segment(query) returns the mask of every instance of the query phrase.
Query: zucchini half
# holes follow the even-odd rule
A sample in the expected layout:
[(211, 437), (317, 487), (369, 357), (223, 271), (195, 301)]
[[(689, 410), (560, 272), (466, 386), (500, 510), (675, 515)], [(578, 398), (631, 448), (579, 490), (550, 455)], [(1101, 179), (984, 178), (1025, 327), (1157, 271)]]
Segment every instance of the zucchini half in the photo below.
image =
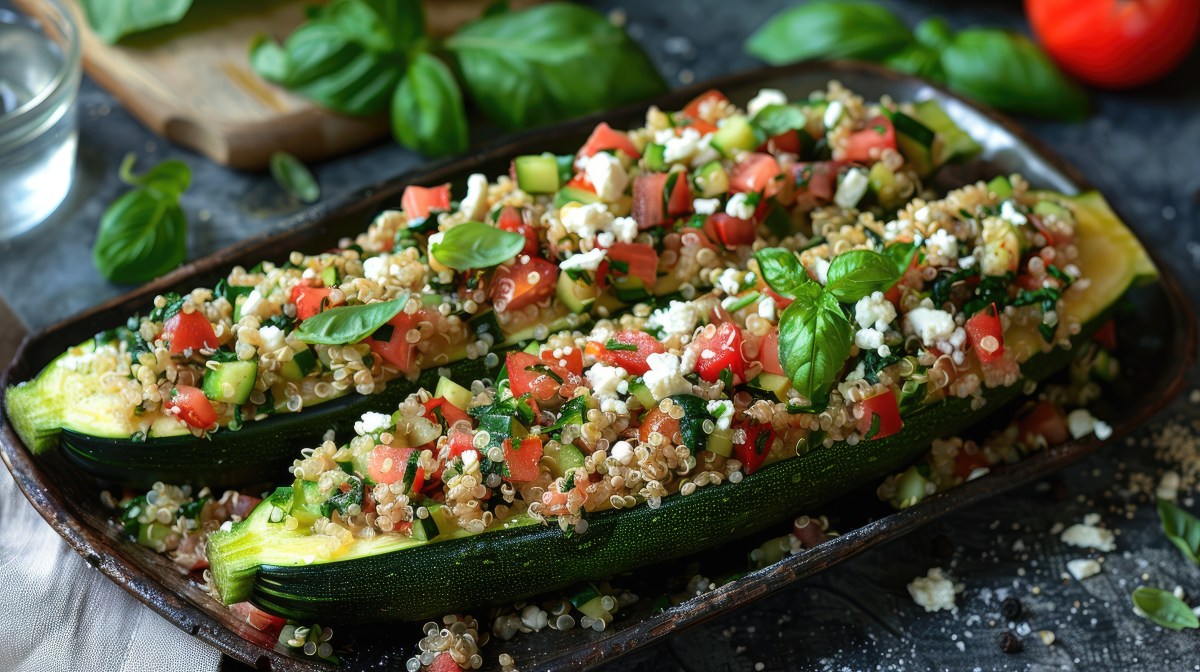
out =
[[(300, 620), (335, 618), (345, 623), (425, 619), (484, 605), (508, 603), (583, 580), (599, 578), (690, 553), (756, 532), (902, 467), (924, 452), (933, 438), (956, 434), (1022, 394), (1024, 380), (1008, 387), (987, 389), (985, 407), (972, 411), (970, 400), (951, 398), (932, 403), (908, 416), (900, 433), (880, 440), (836, 444), (772, 464), (738, 482), (705, 487), (688, 496), (666, 496), (657, 510), (644, 506), (589, 514), (587, 533), (568, 537), (557, 528), (519, 519), (500, 529), (469, 536), (458, 533), (429, 542), (386, 536), (355, 542), (327, 561), (329, 538), (286, 531), (280, 522), (295, 503), (292, 487), (279, 488), (244, 521), (210, 536), (207, 552), (218, 595), (227, 605), (248, 599), (269, 612)], [(1106, 321), (1129, 287), (1152, 281), (1158, 276), (1144, 249), (1095, 192), (1071, 199), (1079, 227), (1080, 268), (1092, 281), (1086, 291), (1069, 295), (1064, 313), (1082, 324), (1071, 349), (1045, 350), (1035, 337), (1005, 343), (1032, 355), (1021, 368), (1026, 379), (1041, 380), (1070, 363), (1078, 346)]]

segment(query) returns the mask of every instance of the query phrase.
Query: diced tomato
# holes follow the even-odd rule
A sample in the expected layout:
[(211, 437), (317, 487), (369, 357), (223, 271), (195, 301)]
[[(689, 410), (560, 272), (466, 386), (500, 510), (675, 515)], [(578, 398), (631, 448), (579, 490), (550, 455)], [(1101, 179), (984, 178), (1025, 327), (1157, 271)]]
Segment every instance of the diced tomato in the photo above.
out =
[(731, 192), (761, 193), (765, 199), (773, 196), (779, 191), (780, 187), (778, 180), (781, 174), (780, 166), (774, 157), (769, 154), (761, 153), (751, 153), (733, 166), (729, 179)]
[(769, 153), (772, 151), (800, 155), (803, 150), (803, 146), (800, 135), (798, 130), (793, 129), (772, 137), (758, 148), (758, 152)]
[(454, 660), (448, 651), (444, 651), (436, 656), (433, 661), (427, 668), (427, 672), (463, 672), (462, 668)]
[(641, 230), (661, 225), (666, 221), (666, 213), (664, 209), (664, 194), (669, 176), (666, 172), (638, 175), (634, 179), (631, 214)]
[[(989, 467), (985, 452), (970, 442), (967, 442), (960, 448), (955, 460), (953, 473), (965, 482), (976, 469)], [(967, 446), (971, 446), (972, 450), (968, 452)]]
[(501, 210), (496, 227), (506, 231), (522, 234), (526, 239), (526, 244), (522, 249), (521, 253), (533, 257), (539, 256), (539, 241), (536, 229), (526, 221), (523, 211), (513, 206), (506, 206)]
[(725, 322), (712, 329), (705, 327), (688, 347), (697, 351), (695, 371), (702, 379), (711, 383), (719, 381), (722, 373), (727, 370), (733, 374), (734, 383), (744, 382), (745, 362), (743, 354), (743, 337), (739, 328), (731, 322)]
[(559, 356), (555, 356), (555, 349), (546, 349), (541, 351), (540, 356), (543, 361), (552, 364), (562, 367), (577, 375), (582, 375), (583, 369), (583, 352), (578, 347), (570, 346), (566, 348), (558, 348)]
[(509, 471), (509, 475), (506, 480), (514, 482), (527, 482), (536, 480), (540, 472), (538, 463), (544, 453), (541, 438), (534, 436), (521, 438), (519, 444), (514, 446), (512, 438), (505, 439), (503, 446), (505, 458)]
[(436, 424), (440, 424), (443, 419), (448, 428), (464, 420), (468, 426), (472, 426), (471, 419), (468, 413), (451, 403), (443, 397), (437, 397), (425, 402), (425, 417)]
[(817, 520), (806, 516), (801, 516), (794, 521), (792, 534), (801, 542), (801, 547), (807, 549), (812, 548), (828, 540), (829, 536)]
[(1043, 287), (1043, 279), (1029, 274), (1022, 274), (1016, 277), (1016, 284), (1022, 289), (1030, 291), (1037, 291)]
[[(606, 251), (606, 258), (602, 263), (598, 272), (599, 282), (603, 287), (609, 275), (619, 276), (623, 275), (640, 279), (647, 290), (652, 290), (657, 282), (658, 254), (652, 245), (637, 243), (613, 243)], [(614, 268), (613, 262), (617, 262), (626, 266), (626, 270), (622, 271)]]
[(1038, 402), (1030, 412), (1019, 420), (1020, 440), (1027, 443), (1033, 443), (1037, 437), (1042, 437), (1048, 445), (1052, 446), (1064, 443), (1069, 439), (1069, 432), (1065, 415), (1059, 406), (1052, 402), (1044, 400)]
[[(392, 484), (405, 481), (409, 458), (418, 449), (396, 447), (385, 445), (377, 445), (373, 450), (370, 456), (368, 467), (369, 476), (375, 483)], [(418, 467), (412, 482), (412, 491), (419, 491), (424, 483), (424, 473), (422, 467)]]
[(678, 172), (669, 199), (667, 206), (667, 211), (668, 215), (675, 217), (692, 212), (693, 208), (693, 202), (688, 180), (687, 174), (682, 172)]
[(689, 128), (693, 129), (701, 135), (705, 135), (716, 132), (719, 127), (710, 122), (703, 119), (685, 119), (685, 123), (676, 127), (676, 135), (681, 134), (685, 128)]
[(1099, 329), (1093, 334), (1092, 338), (1103, 347), (1108, 350), (1115, 351), (1118, 345), (1117, 340), (1115, 324), (1115, 320), (1110, 319)]
[(752, 245), (756, 238), (756, 224), (752, 221), (735, 217), (724, 212), (716, 212), (709, 216), (709, 220), (718, 239), (724, 245), (731, 248), (741, 245)]
[(613, 334), (610, 339), (617, 344), (636, 346), (634, 350), (608, 349), (607, 343), (589, 342), (586, 347), (588, 354), (609, 365), (622, 368), (632, 375), (643, 375), (650, 370), (647, 360), (650, 355), (665, 353), (665, 347), (653, 336), (645, 332), (634, 330), (622, 330)]
[(473, 443), (474, 435), (473, 431), (467, 429), (460, 427), (451, 430), (448, 441), (449, 449), (448, 459), (452, 460), (460, 456), (467, 451), (477, 451)]
[(776, 436), (774, 428), (769, 424), (760, 423), (746, 418), (735, 422), (735, 427), (744, 431), (746, 440), (733, 446), (733, 456), (743, 464), (742, 471), (747, 475), (752, 474), (761, 467), (769, 453)]
[(228, 507), (228, 513), (232, 516), (236, 516), (242, 519), (246, 518), (261, 501), (261, 498), (239, 492), (237, 495), (229, 500)]
[(641, 442), (646, 445), (650, 445), (649, 440), (650, 433), (657, 432), (674, 445), (680, 438), (680, 424), (678, 420), (670, 417), (671, 416), (656, 407), (649, 410), (643, 418), (639, 431)]
[(388, 340), (378, 340), (372, 336), (365, 339), (373, 353), (406, 373), (413, 364), (412, 357), (416, 345), (407, 341), (407, 335), (422, 319), (422, 310), (412, 315), (402, 311), (386, 323), (392, 327), (392, 331)]
[(783, 370), (781, 365), (779, 353), (779, 332), (778, 327), (772, 327), (763, 338), (760, 346), (759, 355), (759, 362), (763, 365), (763, 372), (778, 375), (786, 375)]
[(321, 287), (312, 287), (302, 284), (297, 284), (292, 288), (290, 301), (296, 308), (296, 318), (301, 321), (308, 319), (335, 305), (330, 300), (331, 288)]
[(198, 429), (210, 429), (217, 423), (217, 415), (210, 401), (199, 388), (187, 385), (177, 384), (171, 388), (169, 397), (164, 402), (164, 408), (174, 411), (177, 417), (188, 425)]
[(161, 338), (170, 343), (170, 352), (175, 355), (189, 349), (194, 351), (204, 348), (215, 349), (219, 345), (212, 325), (203, 314), (198, 311), (188, 312), (181, 311), (164, 322)]
[(1003, 329), (995, 304), (968, 319), (964, 326), (973, 349), (982, 364), (987, 365), (1001, 358), (1004, 354)]
[(282, 629), (287, 624), (287, 619), (264, 611), (256, 607), (251, 602), (242, 602), (233, 604), (228, 608), (240, 620), (245, 622), (255, 629), (266, 633), (273, 638), (277, 638)]
[(844, 158), (848, 161), (869, 164), (874, 163), (883, 149), (896, 149), (896, 143), (894, 127), (890, 119), (882, 114), (868, 120), (865, 128), (850, 134), (844, 147)]
[(896, 396), (893, 390), (889, 389), (882, 393), (866, 399), (861, 402), (864, 412), (858, 423), (859, 432), (866, 438), (875, 423), (875, 418), (879, 418), (875, 433), (870, 436), (871, 440), (881, 439), (899, 432), (903, 425)]
[(1052, 246), (1059, 242), (1056, 236), (1044, 223), (1039, 215), (1035, 214), (1031, 214), (1026, 218), (1045, 239), (1047, 245)]
[(702, 110), (709, 106), (716, 105), (720, 105), (728, 103), (728, 99), (720, 90), (712, 89), (701, 94), (688, 103), (682, 110), (682, 114), (693, 119), (699, 119), (703, 118)]
[(626, 133), (612, 129), (606, 122), (600, 122), (593, 131), (579, 152), (580, 156), (589, 157), (600, 151), (611, 150), (619, 150), (634, 159), (638, 159), (641, 155), (636, 146)]
[(519, 261), (511, 266), (500, 265), (495, 270), (489, 290), (489, 295), (497, 312), (520, 310), (532, 304), (543, 301), (554, 294), (559, 271), (558, 265), (539, 257), (529, 257), (526, 262)]
[(596, 189), (595, 187), (585, 174), (580, 173), (575, 175), (565, 186), (565, 187), (585, 192), (596, 193)]
[(450, 207), (450, 184), (446, 184), (429, 188), (413, 185), (407, 186), (402, 196), (401, 202), (402, 208), (410, 220), (424, 219), (428, 217), (431, 211), (447, 211)]
[(560, 366), (546, 363), (539, 357), (529, 353), (510, 351), (506, 357), (506, 366), (511, 391), (517, 398), (529, 392), (535, 402), (546, 402), (559, 397), (568, 398), (582, 382), (581, 377)]
[(823, 161), (825, 162), (797, 163), (793, 165), (792, 169), (797, 191), (797, 196), (807, 194), (822, 201), (831, 201), (836, 190), (837, 177), (843, 162), (837, 161)]

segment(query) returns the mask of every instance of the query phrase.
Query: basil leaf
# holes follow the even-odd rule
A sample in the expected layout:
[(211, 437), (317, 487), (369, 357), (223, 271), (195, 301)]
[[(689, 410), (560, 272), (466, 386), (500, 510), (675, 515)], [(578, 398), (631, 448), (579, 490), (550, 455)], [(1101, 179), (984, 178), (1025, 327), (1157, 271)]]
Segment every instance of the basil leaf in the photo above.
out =
[(1086, 116), (1088, 106), (1087, 95), (1077, 84), (1065, 77), (1040, 48), (1023, 35), (992, 29), (970, 29), (957, 33), (941, 52), (941, 62), (949, 86), (981, 102), (1010, 111), (1033, 114), (1056, 119), (1080, 119)]
[(460, 271), (490, 268), (514, 257), (524, 248), (525, 238), (521, 234), (502, 230), (492, 226), (478, 222), (466, 222), (450, 229), (443, 234), (440, 242), (434, 242), (431, 248), (431, 253), (439, 262), (448, 267)]
[(752, 119), (752, 124), (763, 132), (764, 136), (768, 138), (782, 134), (792, 130), (803, 130), (806, 125), (806, 115), (800, 106), (789, 104), (771, 104), (758, 111)]
[(127, 153), (119, 169), (119, 177), (122, 181), (131, 186), (142, 187), (155, 191), (159, 195), (176, 201), (190, 185), (191, 177), (191, 171), (187, 164), (178, 160), (170, 160), (159, 163), (140, 176), (134, 175), (132, 171), (137, 156), (133, 153)]
[(771, 289), (782, 296), (794, 299), (806, 294), (812, 298), (821, 289), (808, 275), (806, 270), (792, 251), (782, 248), (764, 248), (754, 253), (764, 280)]
[(1190, 560), (1196, 564), (1200, 564), (1200, 520), (1167, 500), (1159, 499), (1157, 503), (1158, 510), (1164, 532), (1170, 541)]
[(877, 291), (885, 291), (895, 284), (902, 274), (892, 257), (872, 250), (851, 250), (834, 258), (828, 270), (825, 291), (845, 303), (853, 303)]
[(406, 75), (394, 92), (391, 116), (393, 133), (402, 144), (429, 156), (440, 156), (464, 152), (468, 145), (468, 132), (466, 115), (460, 90), (450, 69), (439, 59), (427, 53), (420, 53), (411, 62)]
[(352, 37), (356, 42), (372, 52), (382, 54), (401, 52), (410, 47), (424, 32), (424, 9), (422, 3), (416, 0), (345, 0), (331, 3), (322, 16), (341, 27), (345, 34)]
[(1136, 589), (1131, 596), (1134, 606), (1153, 622), (1165, 628), (1178, 631), (1186, 628), (1191, 629), (1200, 628), (1200, 620), (1189, 606), (1170, 592), (1144, 586)]
[(370, 335), (398, 314), (404, 307), (408, 299), (407, 295), (402, 295), (395, 300), (350, 306), (344, 306), (327, 309), (301, 322), (295, 333), (297, 339), (307, 343), (315, 344), (338, 345), (356, 343)]
[(895, 261), (898, 270), (901, 276), (907, 272), (919, 250), (919, 245), (913, 241), (890, 244), (884, 249), (884, 253)]
[(501, 125), (509, 129), (545, 124), (643, 99), (665, 90), (665, 83), (639, 45), (595, 10), (572, 4), (553, 1), (518, 12), (492, 14), (467, 25), (445, 41), (445, 48), (454, 55), (465, 86), (480, 109)]
[(780, 334), (779, 338), (780, 360), (782, 367), (792, 381), (794, 388), (814, 405), (822, 405), (827, 402), (830, 388), (850, 353), (852, 342), (852, 326), (835, 298), (823, 293), (817, 301), (797, 300), (782, 313), (779, 323)]
[(128, 192), (114, 202), (102, 216), (96, 241), (92, 251), (93, 263), (102, 276), (110, 281), (122, 284), (133, 284), (145, 282), (173, 270), (186, 260), (186, 218), (176, 199), (168, 198), (148, 189), (143, 188)]
[(942, 67), (939, 52), (922, 44), (911, 44), (897, 52), (884, 58), (881, 62), (889, 68), (902, 72), (922, 77), (934, 81), (941, 82), (945, 81), (945, 73)]
[(126, 35), (176, 23), (183, 18), (192, 5), (192, 0), (79, 0), (88, 23), (94, 32), (106, 42), (112, 44)]
[(876, 60), (898, 52), (913, 43), (913, 36), (905, 25), (890, 11), (874, 4), (862, 2), (827, 2), (809, 3), (784, 10), (773, 17), (746, 40), (745, 49), (751, 55), (771, 64), (781, 64), (810, 59), (854, 58)]
[(271, 175), (280, 186), (292, 196), (306, 203), (314, 203), (320, 198), (320, 188), (315, 178), (306, 166), (294, 156), (286, 152), (276, 151), (270, 157), (269, 167)]

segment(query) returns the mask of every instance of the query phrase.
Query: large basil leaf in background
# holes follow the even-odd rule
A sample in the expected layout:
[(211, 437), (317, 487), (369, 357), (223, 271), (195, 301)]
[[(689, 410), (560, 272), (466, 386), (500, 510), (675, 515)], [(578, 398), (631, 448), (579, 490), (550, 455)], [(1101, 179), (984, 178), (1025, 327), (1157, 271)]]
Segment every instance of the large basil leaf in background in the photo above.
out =
[(341, 26), (346, 34), (354, 36), (361, 45), (376, 53), (394, 53), (404, 51), (416, 42), (424, 33), (424, 6), (420, 0), (343, 0), (332, 3), (318, 12), (319, 16), (326, 18)]
[(460, 89), (450, 69), (436, 57), (427, 53), (420, 53), (414, 57), (404, 78), (396, 89), (391, 113), (393, 133), (402, 144), (428, 155), (436, 156), (460, 153), (467, 148), (469, 139), (466, 115)]
[(508, 129), (546, 124), (646, 98), (665, 90), (665, 83), (641, 48), (622, 31), (591, 9), (564, 3), (549, 3), (518, 12), (501, 13), (474, 21), (446, 40), (445, 47), (453, 54), (466, 85), (480, 110)]
[(770, 64), (781, 64), (810, 59), (857, 58), (871, 60), (878, 60), (898, 52), (914, 42), (913, 36), (905, 25), (892, 12), (875, 4), (860, 2), (812, 2), (787, 9), (777, 14), (750, 36), (744, 45), (748, 53)]
[(183, 18), (191, 6), (193, 0), (79, 0), (88, 23), (96, 34), (108, 43), (114, 43), (126, 35), (176, 23)]

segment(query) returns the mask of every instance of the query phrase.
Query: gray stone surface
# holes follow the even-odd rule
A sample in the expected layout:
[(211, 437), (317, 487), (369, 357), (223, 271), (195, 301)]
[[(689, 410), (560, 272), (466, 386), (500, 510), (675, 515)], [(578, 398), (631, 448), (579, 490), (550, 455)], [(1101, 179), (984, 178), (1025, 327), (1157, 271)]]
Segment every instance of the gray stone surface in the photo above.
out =
[[(753, 670), (760, 661), (768, 670), (999, 670), (1104, 669), (1199, 670), (1200, 634), (1167, 632), (1132, 614), (1127, 594), (1141, 582), (1170, 589), (1178, 584), (1200, 598), (1200, 570), (1190, 565), (1162, 538), (1152, 506), (1139, 506), (1127, 519), (1120, 489), (1130, 470), (1155, 471), (1146, 451), (1115, 445), (1063, 474), (1067, 500), (1053, 500), (1042, 483), (948, 518), (905, 539), (876, 550), (743, 611), (716, 620), (615, 666), (626, 669)], [(85, 82), (81, 97), (81, 146), (78, 176), (67, 205), (38, 231), (0, 246), (0, 293), (33, 328), (43, 327), (126, 290), (103, 282), (89, 262), (97, 221), (105, 206), (122, 191), (115, 172), (124, 153), (134, 150), (144, 163), (182, 157), (194, 170), (194, 185), (182, 202), (191, 220), (190, 256), (206, 255), (245, 237), (281, 226), (301, 207), (287, 199), (267, 176), (235, 173), (153, 137), (95, 85)], [(1094, 94), (1095, 112), (1085, 123), (1028, 122), (1028, 126), (1097, 185), (1151, 244), (1164, 253), (1192, 290), (1200, 263), (1200, 95), (1194, 76), (1199, 59), (1194, 58), (1168, 80), (1133, 92)], [(742, 38), (786, 3), (782, 0), (735, 3), (702, 0), (674, 3), (600, 1), (595, 4), (605, 11), (623, 7), (630, 32), (648, 49), (674, 84), (756, 66), (741, 50)], [(326, 197), (362, 187), (420, 165), (422, 158), (388, 143), (314, 166)], [(1117, 552), (1107, 554), (1103, 574), (1081, 582), (1061, 579), (1066, 561), (1089, 553), (1065, 547), (1048, 530), (1056, 523), (1071, 524), (1094, 510), (1120, 532)], [(973, 3), (970, 9), (947, 0), (889, 4), (912, 22), (936, 12), (958, 27), (979, 23), (1023, 27), (1018, 1)], [(957, 613), (924, 613), (909, 599), (904, 585), (933, 566), (947, 567), (965, 587)], [(996, 642), (1007, 624), (999, 616), (999, 601), (1007, 594), (1020, 596), (1028, 612), (1023, 654), (1002, 655)], [(1046, 628), (1056, 633), (1057, 643), (1046, 647), (1035, 633)], [(1194, 418), (1198, 413), (1181, 400), (1174, 411)]]

